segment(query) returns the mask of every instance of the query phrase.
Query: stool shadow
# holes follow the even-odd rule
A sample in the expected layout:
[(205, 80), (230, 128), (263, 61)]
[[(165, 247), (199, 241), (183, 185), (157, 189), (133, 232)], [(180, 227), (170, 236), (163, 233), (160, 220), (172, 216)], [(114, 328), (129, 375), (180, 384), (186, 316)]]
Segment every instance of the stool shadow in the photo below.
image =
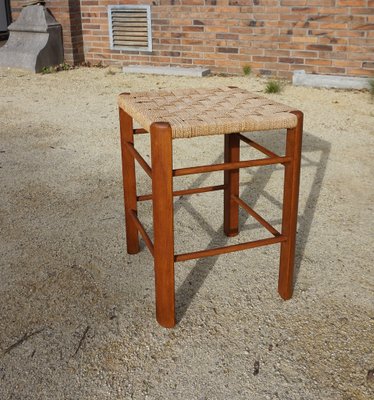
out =
[[(294, 284), (297, 280), (317, 205), (321, 190), (331, 148), (331, 143), (305, 131), (303, 137), (300, 197), (307, 197), (303, 211), (299, 209)], [(176, 291), (176, 317), (178, 322), (182, 319), (190, 304), (214, 266), (219, 256), (214, 256), (197, 260), (196, 264)], [(266, 192), (266, 187), (274, 171), (283, 167), (273, 165), (266, 168), (259, 168), (254, 172), (249, 172), (252, 176), (252, 183), (246, 187), (241, 196), (247, 202), (253, 208), (261, 196), (265, 197), (281, 210), (283, 204)], [(223, 232), (223, 223), (218, 230), (213, 229), (200, 213), (189, 203), (188, 197), (175, 201), (174, 210), (184, 207), (194, 219), (212, 237), (207, 248), (227, 245), (228, 239)], [(284, 154), (285, 135), (281, 132), (272, 132), (271, 136), (263, 132), (250, 133), (251, 138), (278, 154)], [(303, 172), (307, 168), (316, 168), (308, 195), (303, 195)], [(254, 229), (258, 226), (256, 223), (244, 226), (250, 217), (247, 213), (240, 210), (239, 228), (241, 231)], [(190, 187), (201, 187), (209, 174), (201, 174)], [(313, 153), (319, 153), (319, 159), (315, 162), (309, 157)], [(223, 153), (214, 161), (215, 164), (223, 161)], [(268, 221), (273, 225), (280, 223), (281, 219)], [(253, 169), (243, 169), (242, 171), (253, 171)]]

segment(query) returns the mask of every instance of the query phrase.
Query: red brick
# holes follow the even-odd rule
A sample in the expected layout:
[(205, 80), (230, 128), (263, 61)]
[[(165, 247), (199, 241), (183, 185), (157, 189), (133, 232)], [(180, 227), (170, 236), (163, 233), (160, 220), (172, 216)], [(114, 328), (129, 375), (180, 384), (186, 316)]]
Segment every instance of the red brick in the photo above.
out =
[(260, 62), (273, 62), (277, 61), (277, 57), (267, 56), (253, 56), (253, 61)]
[(317, 68), (318, 73), (327, 74), (345, 74), (346, 70), (345, 68), (333, 67), (328, 67), (322, 66)]
[(360, 7), (364, 7), (366, 4), (366, 0), (337, 0), (337, 6), (347, 6)]
[(332, 51), (333, 47), (330, 45), (312, 44), (314, 45), (310, 45), (306, 46), (306, 49), (309, 50), (326, 51)]
[(370, 30), (374, 30), (374, 24), (364, 24), (366, 25), (361, 25), (353, 27), (354, 30), (360, 30), (365, 31)]
[(294, 64), (304, 64), (304, 60), (303, 58), (287, 57), (279, 57), (278, 60), (279, 63)]
[(366, 77), (374, 77), (374, 71), (359, 69), (351, 69), (347, 68), (347, 74), (350, 75), (356, 75)]
[(302, 36), (293, 36), (291, 39), (292, 42), (309, 43), (316, 43), (318, 42), (318, 38), (310, 36), (308, 37), (307, 35), (306, 37)]
[(238, 53), (238, 48), (230, 47), (218, 47), (217, 52), (220, 53)]
[(204, 27), (202, 26), (183, 26), (182, 30), (184, 31), (191, 32), (202, 32), (204, 31)]
[(310, 59), (305, 59), (305, 64), (310, 65), (324, 66), (328, 66), (332, 65), (332, 61), (330, 60), (318, 58), (314, 58)]
[(370, 69), (374, 69), (374, 61), (372, 62), (363, 62), (362, 64), (362, 68)]

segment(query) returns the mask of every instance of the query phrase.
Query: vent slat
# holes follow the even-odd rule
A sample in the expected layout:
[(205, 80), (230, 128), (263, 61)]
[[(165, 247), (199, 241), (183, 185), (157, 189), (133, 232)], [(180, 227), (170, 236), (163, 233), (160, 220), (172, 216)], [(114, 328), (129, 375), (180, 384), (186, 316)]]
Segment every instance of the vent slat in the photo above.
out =
[(129, 36), (117, 35), (112, 39), (115, 41), (121, 40), (124, 41), (147, 41), (147, 37), (145, 36)]
[(131, 46), (136, 47), (145, 47), (147, 46), (147, 42), (145, 40), (145, 42), (127, 41), (117, 41), (113, 43), (118, 46), (129, 47)]
[(121, 22), (119, 23), (126, 21), (131, 21), (138, 22), (142, 21), (146, 22), (147, 20), (146, 16), (141, 18), (137, 18), (128, 16), (121, 18), (116, 17), (112, 18), (112, 21), (115, 22)]
[(112, 10), (112, 15), (122, 15), (135, 14), (139, 15), (143, 14), (147, 14), (147, 10), (143, 10), (139, 9), (140, 10), (133, 10), (127, 9), (125, 10)]
[(147, 27), (133, 27), (135, 28), (129, 27), (115, 27), (114, 29), (113, 27), (113, 32), (146, 32), (148, 31)]
[(140, 23), (118, 23), (112, 24), (112, 26), (117, 28), (118, 27), (128, 27), (126, 26), (133, 27), (138, 27), (136, 26), (143, 27), (147, 27), (147, 23), (142, 23), (138, 22)]
[(148, 40), (147, 36), (143, 36), (125, 35), (117, 35), (113, 37), (113, 41), (123, 40), (138, 41), (146, 41)]
[(147, 38), (147, 32), (120, 32), (115, 35), (116, 39), (118, 37), (136, 37)]
[(118, 44), (123, 43), (131, 43), (139, 45), (139, 43), (142, 43), (147, 44), (147, 40), (142, 39), (136, 40), (133, 38), (116, 38), (114, 42)]
[(128, 13), (124, 14), (112, 14), (112, 18), (122, 19), (125, 18), (145, 18), (147, 17), (147, 13), (137, 14), (131, 13)]
[(125, 20), (118, 20), (112, 21), (112, 24), (119, 24), (119, 25), (127, 23), (136, 24), (147, 24), (147, 19), (137, 19), (139, 20), (125, 19), (127, 20), (123, 19)]

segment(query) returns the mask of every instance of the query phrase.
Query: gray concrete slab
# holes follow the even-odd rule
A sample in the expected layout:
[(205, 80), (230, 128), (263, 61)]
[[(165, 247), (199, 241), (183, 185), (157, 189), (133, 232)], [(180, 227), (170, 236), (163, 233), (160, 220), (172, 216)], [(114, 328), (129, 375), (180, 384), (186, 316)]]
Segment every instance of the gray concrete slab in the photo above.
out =
[(311, 74), (306, 73), (304, 70), (294, 71), (292, 82), (294, 86), (302, 86), (319, 87), (328, 88), (351, 89), (370, 89), (369, 78), (354, 77), (325, 75)]
[(191, 68), (178, 67), (164, 66), (152, 66), (134, 65), (131, 65), (123, 67), (123, 72), (126, 73), (148, 74), (167, 75), (182, 76), (201, 77), (210, 74), (210, 70), (206, 68), (195, 67)]

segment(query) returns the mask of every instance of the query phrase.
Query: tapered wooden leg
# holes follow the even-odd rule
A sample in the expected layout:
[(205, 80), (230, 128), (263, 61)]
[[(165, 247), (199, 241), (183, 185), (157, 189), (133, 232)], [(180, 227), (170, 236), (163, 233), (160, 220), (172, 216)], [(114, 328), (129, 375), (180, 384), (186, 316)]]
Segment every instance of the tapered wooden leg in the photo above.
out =
[(173, 212), (173, 187), (172, 164), (172, 133), (169, 123), (152, 123), (150, 131), (151, 139), (152, 177), (154, 240), (154, 256), (155, 278), (156, 304), (156, 316), (157, 320), (163, 327), (170, 328), (175, 325), (175, 298), (174, 275), (174, 235)]
[(133, 133), (133, 126), (132, 117), (127, 114), (121, 107), (119, 110), (121, 143), (122, 163), (123, 185), (124, 193), (125, 215), (126, 232), (127, 252), (130, 254), (135, 254), (139, 252), (139, 242), (138, 231), (133, 219), (130, 214), (132, 210), (137, 212), (136, 186), (135, 165), (135, 161), (133, 156), (127, 149), (125, 143), (134, 144)]
[[(235, 169), (231, 170), (224, 170), (224, 233), (230, 237), (238, 235), (239, 213), (239, 206), (237, 202), (233, 201), (232, 196), (233, 195), (239, 196), (239, 169)], [(226, 134), (224, 137), (224, 162), (236, 162), (240, 161), (240, 136), (236, 133), (231, 134)]]
[(297, 127), (292, 129), (287, 129), (286, 152), (286, 156), (292, 157), (292, 161), (285, 164), (285, 175), (283, 201), (282, 230), (282, 235), (286, 236), (287, 240), (281, 244), (279, 277), (278, 286), (278, 291), (281, 297), (286, 300), (292, 298), (293, 288), (293, 280), (297, 222), (300, 173), (301, 153), (303, 122), (303, 114), (299, 111), (295, 111), (298, 121)]

